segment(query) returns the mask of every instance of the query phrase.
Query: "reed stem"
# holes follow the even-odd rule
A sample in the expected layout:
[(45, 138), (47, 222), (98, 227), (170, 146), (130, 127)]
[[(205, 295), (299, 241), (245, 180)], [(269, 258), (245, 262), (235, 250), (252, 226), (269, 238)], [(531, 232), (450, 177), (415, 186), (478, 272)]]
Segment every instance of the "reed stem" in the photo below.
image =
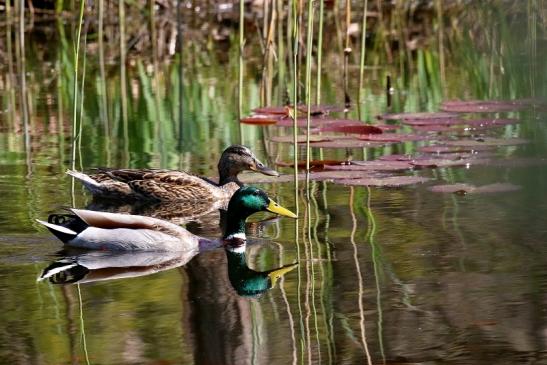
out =
[(361, 29), (361, 39), (360, 62), (359, 75), (358, 98), (357, 103), (359, 119), (363, 119), (361, 103), (362, 103), (363, 90), (364, 70), (365, 61), (366, 45), (366, 40), (367, 18), (368, 4), (368, 0), (364, 0), (363, 16), (362, 20)]
[(317, 52), (317, 62), (316, 85), (316, 104), (319, 105), (321, 101), (321, 87), (322, 65), (322, 57), (323, 35), (324, 11), (324, 0), (319, 0), (320, 5), (319, 6), (319, 27), (318, 31)]
[(71, 166), (74, 171), (76, 164), (76, 150), (77, 142), (76, 144), (77, 134), (77, 120), (78, 98), (78, 77), (79, 61), (79, 57), (81, 34), (85, 4), (85, 0), (81, 0), (80, 5), (79, 18), (78, 23), (77, 38), (75, 47), (74, 70), (74, 76), (73, 99), (73, 115), (72, 138), (72, 149)]
[(313, 35), (313, 27), (314, 15), (313, 0), (308, 0), (308, 12), (307, 31), (306, 54), (306, 74), (305, 78), (306, 86), (305, 92), (306, 96), (307, 111), (306, 132), (306, 182), (307, 196), (309, 199), (309, 180), (310, 158), (311, 151), (310, 144), (310, 135), (311, 113), (311, 71), (312, 57)]

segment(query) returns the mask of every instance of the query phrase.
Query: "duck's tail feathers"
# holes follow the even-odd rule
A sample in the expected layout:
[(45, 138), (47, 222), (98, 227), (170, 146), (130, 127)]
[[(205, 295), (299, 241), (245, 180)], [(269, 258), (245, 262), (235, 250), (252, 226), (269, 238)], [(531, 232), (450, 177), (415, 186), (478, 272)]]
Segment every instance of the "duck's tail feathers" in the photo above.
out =
[(93, 193), (102, 192), (103, 188), (101, 184), (92, 178), (88, 175), (84, 173), (73, 170), (68, 170), (67, 169), (66, 174), (71, 176), (80, 181), (89, 191)]
[(57, 284), (64, 284), (73, 283), (79, 281), (85, 277), (90, 270), (85, 267), (78, 264), (75, 260), (71, 259), (61, 259), (51, 264), (43, 270), (42, 274), (37, 278), (37, 281), (41, 281), (47, 279), (52, 283)]
[(85, 222), (75, 215), (73, 214), (52, 214), (48, 216), (48, 221), (36, 220), (39, 223), (45, 226), (52, 233), (63, 242), (66, 243), (74, 238), (88, 226)]

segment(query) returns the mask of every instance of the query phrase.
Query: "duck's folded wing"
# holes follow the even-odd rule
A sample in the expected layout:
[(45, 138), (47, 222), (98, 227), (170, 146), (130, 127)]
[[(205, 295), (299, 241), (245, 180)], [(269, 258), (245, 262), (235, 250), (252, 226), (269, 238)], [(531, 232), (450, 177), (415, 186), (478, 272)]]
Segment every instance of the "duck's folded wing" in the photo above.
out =
[(176, 237), (185, 238), (189, 235), (189, 232), (179, 226), (166, 221), (150, 217), (136, 215), (102, 212), (87, 210), (75, 209), (71, 209), (71, 211), (91, 227), (107, 229), (125, 228), (130, 229), (147, 229), (152, 231), (156, 231), (168, 234)]
[(147, 197), (163, 201), (174, 201), (178, 200), (191, 201), (211, 201), (223, 198), (225, 194), (220, 188), (208, 182), (197, 176), (178, 171), (170, 171), (168, 172), (160, 172), (146, 175), (144, 179), (129, 182), (130, 187), (136, 192)]

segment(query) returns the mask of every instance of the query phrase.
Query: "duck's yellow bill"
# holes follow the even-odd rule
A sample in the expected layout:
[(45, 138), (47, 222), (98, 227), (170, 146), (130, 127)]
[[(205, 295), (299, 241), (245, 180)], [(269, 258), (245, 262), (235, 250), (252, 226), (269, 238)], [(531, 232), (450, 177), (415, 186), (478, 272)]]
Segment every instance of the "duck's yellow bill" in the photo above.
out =
[(287, 273), (291, 271), (298, 266), (298, 262), (293, 264), (287, 265), (278, 269), (271, 271), (268, 275), (270, 279), (272, 285), (271, 286), (272, 288), (275, 287), (277, 280)]
[(297, 215), (292, 212), (289, 210), (281, 206), (272, 200), (270, 198), (269, 203), (269, 204), (267, 208), (268, 211), (275, 213), (279, 215), (285, 216), (293, 218), (297, 218)]

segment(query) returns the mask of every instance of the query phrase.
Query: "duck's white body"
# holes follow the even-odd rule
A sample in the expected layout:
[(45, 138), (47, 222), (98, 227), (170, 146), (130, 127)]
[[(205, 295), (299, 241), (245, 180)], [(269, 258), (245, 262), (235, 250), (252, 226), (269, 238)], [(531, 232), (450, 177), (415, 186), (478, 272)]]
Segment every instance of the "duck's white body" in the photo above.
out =
[(87, 210), (70, 209), (83, 223), (76, 231), (68, 227), (38, 220), (67, 245), (74, 247), (98, 250), (119, 251), (184, 251), (199, 250), (201, 246), (221, 245), (217, 241), (209, 240), (192, 234), (182, 227), (163, 220), (143, 216), (91, 211)]

